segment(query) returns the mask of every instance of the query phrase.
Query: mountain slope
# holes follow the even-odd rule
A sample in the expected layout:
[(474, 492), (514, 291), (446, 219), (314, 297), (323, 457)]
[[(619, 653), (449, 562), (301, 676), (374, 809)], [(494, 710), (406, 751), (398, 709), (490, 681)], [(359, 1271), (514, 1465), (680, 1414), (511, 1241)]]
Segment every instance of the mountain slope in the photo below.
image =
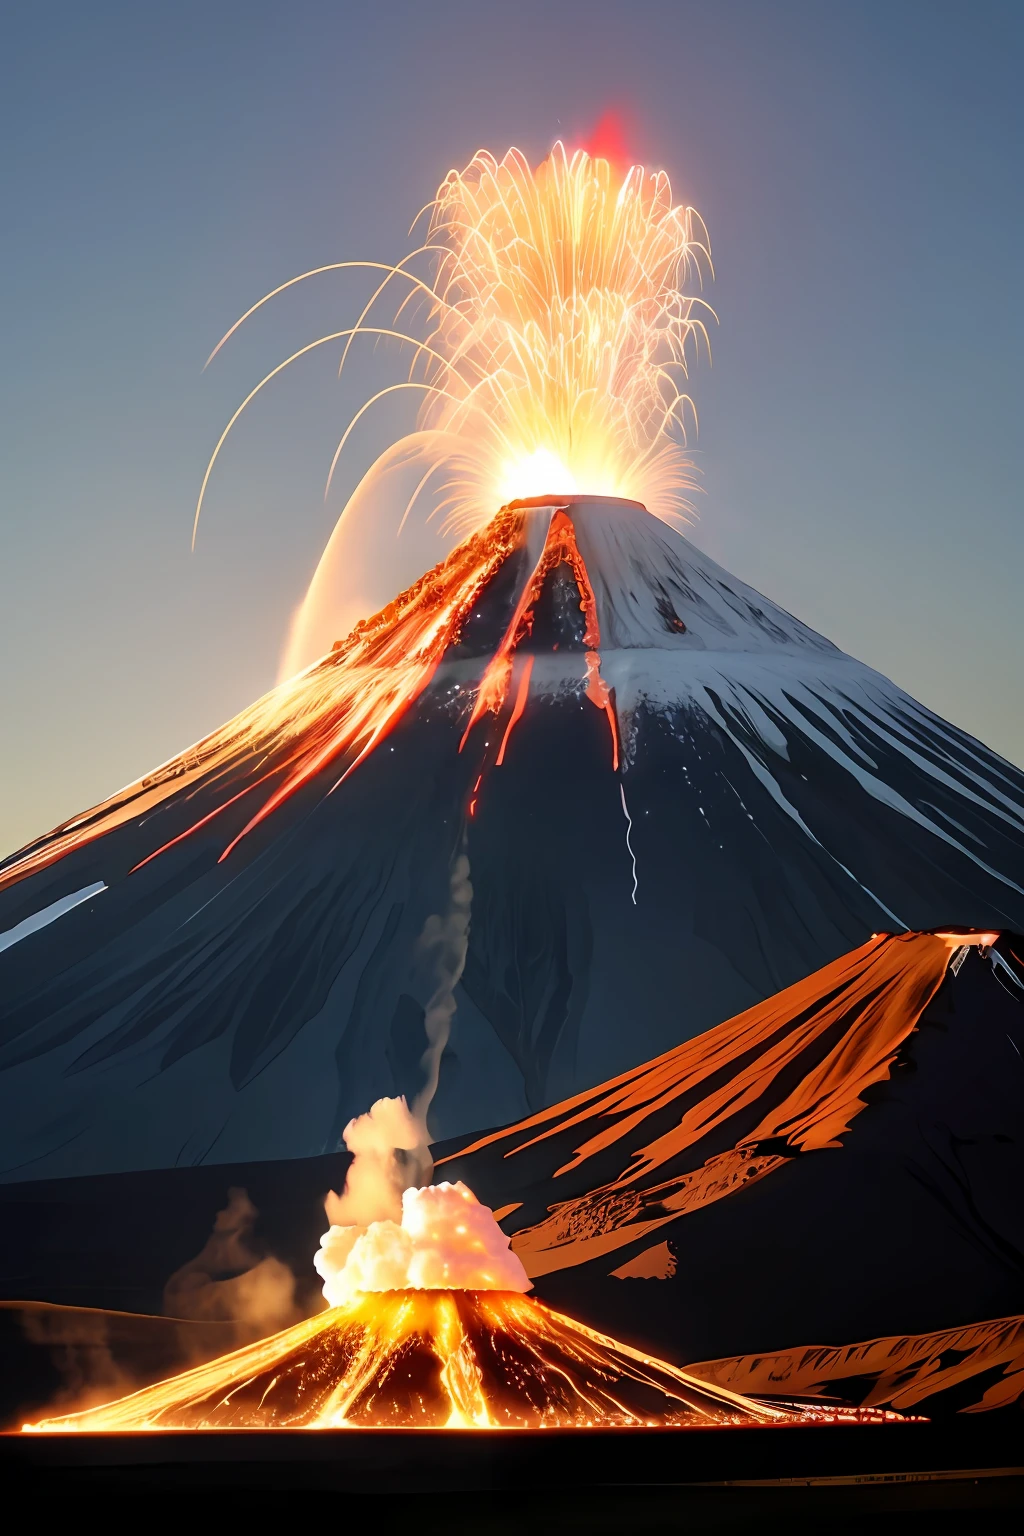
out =
[(382, 1093), (415, 1092), (421, 1082), (425, 1006), (439, 983), (424, 930), (449, 909), (452, 861), (465, 849), (473, 888), (469, 941), (431, 1125), (440, 1138), (516, 1119), (652, 1057), (779, 990), (884, 928), (1024, 927), (1024, 775), (724, 571), (637, 505), (578, 499), (557, 505), (514, 505), (320, 662), (169, 764), (0, 865), (0, 1168), (7, 1179), (317, 1154), (336, 1146), (345, 1121)]

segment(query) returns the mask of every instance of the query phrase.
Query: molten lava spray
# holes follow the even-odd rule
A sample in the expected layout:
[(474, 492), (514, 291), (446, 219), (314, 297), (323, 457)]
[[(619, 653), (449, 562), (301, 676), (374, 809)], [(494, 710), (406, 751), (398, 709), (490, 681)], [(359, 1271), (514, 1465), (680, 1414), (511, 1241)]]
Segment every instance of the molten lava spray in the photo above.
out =
[[(410, 375), (373, 395), (351, 419), (334, 453), (331, 475), (358, 421), (376, 402), (405, 390), (422, 399), (418, 432), (401, 442), (427, 465), (424, 482), (440, 467), (450, 468), (448, 515), (463, 530), (480, 527), (500, 504), (516, 497), (579, 492), (644, 499), (659, 515), (675, 516), (692, 467), (684, 452), (688, 345), (708, 336), (699, 312), (709, 307), (680, 288), (687, 275), (711, 268), (707, 232), (696, 210), (675, 204), (667, 173), (614, 165), (606, 158), (557, 142), (536, 171), (515, 147), (500, 159), (481, 149), (463, 170), (450, 170), (429, 206), (426, 239), (396, 265), (354, 261), (332, 263), (292, 278), (252, 305), (218, 343), (209, 361), (256, 311), (287, 288), (323, 273), (356, 267), (384, 274), (354, 324), (316, 338), (274, 368), (247, 396), (224, 429), (207, 469), (196, 510), (196, 527), (214, 465), (232, 427), (256, 395), (283, 370), (322, 345), (339, 344), (344, 368), (356, 337), (384, 338), (411, 348)], [(376, 323), (374, 310), (398, 290), (401, 298), (387, 325)], [(418, 312), (424, 320), (419, 336), (409, 329), (409, 316)], [(404, 447), (395, 443), (382, 458), (389, 464)]]
[(670, 522), (689, 518), (693, 465), (686, 452), (687, 418), (696, 419), (686, 388), (689, 357), (707, 338), (704, 300), (682, 292), (687, 279), (711, 270), (708, 236), (697, 212), (674, 202), (669, 176), (558, 143), (535, 170), (515, 147), (499, 158), (481, 149), (463, 170), (450, 170), (427, 208), (426, 238), (396, 265), (353, 261), (331, 263), (291, 279), (251, 306), (218, 344), (210, 359), (262, 305), (296, 283), (345, 268), (377, 273), (376, 285), (355, 321), (307, 342), (257, 383), (227, 424), (206, 470), (196, 510), (196, 529), (215, 464), (233, 426), (261, 390), (284, 370), (322, 346), (338, 346), (343, 371), (360, 341), (409, 353), (408, 372), (364, 401), (341, 435), (328, 473), (328, 490), (346, 445), (366, 413), (389, 399), (419, 402), (417, 428), (391, 444), (370, 467), (342, 514), (290, 635), (282, 676), (289, 676), (315, 659), (358, 616), (345, 596), (355, 576), (364, 615), (378, 605), (365, 599), (375, 584), (364, 553), (394, 484), (404, 499), (394, 531), (402, 532), (418, 507), (442, 532), (464, 534), (485, 527), (498, 507), (517, 498), (585, 493), (639, 500)]

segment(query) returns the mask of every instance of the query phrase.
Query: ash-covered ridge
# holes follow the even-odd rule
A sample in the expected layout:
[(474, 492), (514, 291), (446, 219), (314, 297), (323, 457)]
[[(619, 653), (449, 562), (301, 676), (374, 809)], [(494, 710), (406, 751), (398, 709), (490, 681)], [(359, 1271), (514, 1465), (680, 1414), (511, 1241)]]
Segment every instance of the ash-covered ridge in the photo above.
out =
[[(345, 648), (291, 686), (289, 715), (265, 702), (109, 803), (0, 866), (0, 1168), (7, 1179), (316, 1154), (337, 1146), (348, 1118), (375, 1097), (420, 1091), (425, 1011), (438, 983), (425, 931), (445, 914), (452, 862), (465, 845), (473, 891), (468, 943), (430, 1126), (441, 1138), (516, 1119), (657, 1055), (806, 975), (881, 929), (1024, 926), (1024, 774), (734, 577), (637, 505), (577, 498), (523, 511), (443, 648), (372, 749), (348, 776), (357, 749), (308, 756), (317, 767), (261, 821), (252, 816), (305, 745), (312, 691), (328, 714)], [(505, 655), (508, 675), (495, 712), (472, 713)], [(508, 633), (525, 601), (530, 621), (512, 645)]]

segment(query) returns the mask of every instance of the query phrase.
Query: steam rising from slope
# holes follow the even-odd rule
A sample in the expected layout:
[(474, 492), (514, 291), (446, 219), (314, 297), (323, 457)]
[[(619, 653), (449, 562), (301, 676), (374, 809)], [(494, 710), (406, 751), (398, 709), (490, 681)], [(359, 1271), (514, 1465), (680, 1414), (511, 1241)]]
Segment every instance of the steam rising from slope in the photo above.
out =
[(426, 1115), (437, 1089), (441, 1061), (450, 1033), (452, 1019), (456, 1010), (454, 990), (461, 977), (467, 957), (473, 889), (469, 879), (470, 867), (467, 855), (463, 852), (457, 857), (451, 873), (449, 906), (446, 915), (428, 917), (420, 942), (421, 950), (434, 951), (437, 986), (427, 1005), (424, 1024), (429, 1045), (421, 1060), (427, 1078), (414, 1103), (414, 1112), (426, 1131)]
[(172, 1275), (163, 1290), (165, 1313), (180, 1318), (213, 1321), (237, 1321), (250, 1325), (258, 1336), (275, 1331), (297, 1320), (302, 1314), (295, 1297), (296, 1279), (286, 1264), (272, 1256), (260, 1257), (249, 1242), (258, 1212), (244, 1189), (232, 1187), (228, 1192), (228, 1205), (217, 1214), (212, 1232), (201, 1252)]

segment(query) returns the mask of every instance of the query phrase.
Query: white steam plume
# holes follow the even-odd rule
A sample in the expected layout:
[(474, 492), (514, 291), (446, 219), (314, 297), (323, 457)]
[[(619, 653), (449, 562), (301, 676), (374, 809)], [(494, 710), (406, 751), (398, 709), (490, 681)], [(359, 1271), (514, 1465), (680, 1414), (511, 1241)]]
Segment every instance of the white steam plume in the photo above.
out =
[(428, 917), (419, 941), (419, 949), (432, 957), (435, 988), (427, 1004), (424, 1021), (428, 1045), (421, 1059), (425, 1081), (410, 1110), (404, 1097), (378, 1099), (367, 1113), (348, 1122), (342, 1137), (353, 1157), (342, 1194), (329, 1191), (324, 1204), (332, 1228), (350, 1227), (365, 1228), (375, 1221), (401, 1221), (403, 1190), (429, 1185), (433, 1174), (426, 1117), (437, 1088), (441, 1060), (456, 1007), (454, 991), (464, 968), (467, 954), (472, 894), (468, 858), (463, 850), (452, 865), (448, 911)]

